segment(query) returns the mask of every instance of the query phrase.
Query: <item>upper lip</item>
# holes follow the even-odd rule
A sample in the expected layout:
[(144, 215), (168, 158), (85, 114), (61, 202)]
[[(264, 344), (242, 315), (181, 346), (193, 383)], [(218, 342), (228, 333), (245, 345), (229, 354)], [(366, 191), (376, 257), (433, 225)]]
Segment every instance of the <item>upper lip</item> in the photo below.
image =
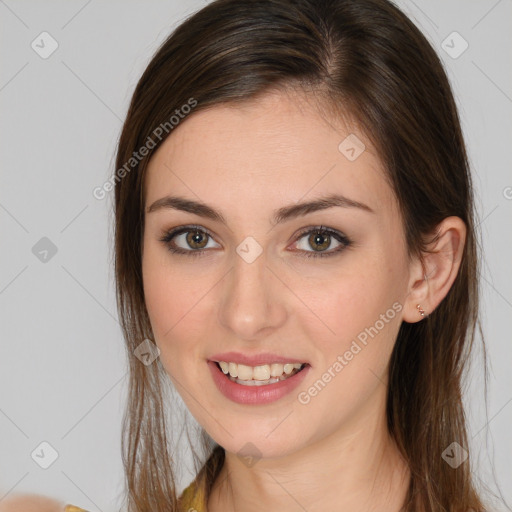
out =
[(251, 355), (235, 352), (227, 352), (213, 355), (209, 357), (209, 360), (216, 362), (231, 362), (251, 366), (256, 366), (277, 363), (283, 364), (290, 363), (306, 363), (305, 359), (301, 359), (269, 353), (263, 353)]

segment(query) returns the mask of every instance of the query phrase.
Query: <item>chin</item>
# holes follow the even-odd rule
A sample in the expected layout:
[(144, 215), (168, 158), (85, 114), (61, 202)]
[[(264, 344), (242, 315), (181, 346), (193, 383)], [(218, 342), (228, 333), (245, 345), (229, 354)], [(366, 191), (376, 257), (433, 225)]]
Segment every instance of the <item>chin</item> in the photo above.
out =
[(275, 429), (275, 425), (279, 423), (274, 421), (271, 428), (268, 427), (268, 422), (264, 422), (264, 426), (253, 421), (249, 423), (239, 422), (237, 428), (232, 430), (232, 437), (217, 426), (214, 427), (215, 432), (205, 429), (211, 437), (228, 452), (238, 455), (242, 459), (248, 457), (255, 460), (263, 458), (267, 459), (285, 457), (303, 448), (306, 441), (305, 432), (298, 427), (292, 431), (284, 426), (285, 421)]

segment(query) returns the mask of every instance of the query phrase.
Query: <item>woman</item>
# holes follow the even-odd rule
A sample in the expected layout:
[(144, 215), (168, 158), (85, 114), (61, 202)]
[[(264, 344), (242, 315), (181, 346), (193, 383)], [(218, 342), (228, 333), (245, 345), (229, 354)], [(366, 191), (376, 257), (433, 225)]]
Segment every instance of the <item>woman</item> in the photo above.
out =
[[(130, 361), (130, 392), (123, 444), (128, 512), (293, 510), (410, 511), (481, 511), (485, 509), (472, 481), (461, 394), (461, 378), (473, 341), (478, 309), (477, 257), (472, 185), (461, 128), (447, 77), (432, 46), (402, 12), (385, 0), (216, 0), (181, 24), (158, 50), (136, 87), (119, 142), (115, 177), (115, 265), (119, 308)], [(197, 460), (204, 466), (180, 498), (174, 483), (178, 461), (165, 417), (171, 404), (165, 387), (171, 382), (202, 429), (205, 451)]]

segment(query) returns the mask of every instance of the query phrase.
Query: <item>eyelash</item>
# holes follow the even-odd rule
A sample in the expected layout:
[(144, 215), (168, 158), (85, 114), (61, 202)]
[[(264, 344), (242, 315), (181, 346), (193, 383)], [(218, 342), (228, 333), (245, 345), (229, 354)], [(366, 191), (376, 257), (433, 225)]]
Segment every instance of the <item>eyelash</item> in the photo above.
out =
[[(318, 258), (334, 256), (342, 252), (347, 248), (352, 245), (352, 241), (348, 237), (341, 233), (323, 226), (316, 226), (303, 229), (295, 240), (296, 243), (307, 234), (311, 234), (330, 235), (343, 245), (334, 250), (328, 252), (322, 251), (299, 251), (303, 257), (310, 258)], [(211, 234), (206, 230), (199, 226), (193, 225), (189, 225), (173, 229), (165, 233), (159, 240), (166, 245), (167, 248), (171, 253), (189, 256), (204, 256), (208, 251), (207, 249), (191, 250), (186, 250), (179, 248), (172, 247), (171, 242), (174, 237), (180, 234), (196, 231), (205, 234), (209, 237), (213, 238)]]

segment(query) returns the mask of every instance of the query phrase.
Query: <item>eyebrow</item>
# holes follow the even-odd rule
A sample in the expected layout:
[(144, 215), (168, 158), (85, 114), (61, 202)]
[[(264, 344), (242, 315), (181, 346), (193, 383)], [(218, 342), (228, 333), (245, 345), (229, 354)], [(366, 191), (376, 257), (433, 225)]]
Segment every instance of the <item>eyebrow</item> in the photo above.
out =
[[(275, 211), (272, 220), (273, 224), (277, 224), (318, 211), (334, 207), (353, 208), (357, 208), (367, 212), (375, 214), (375, 211), (366, 204), (353, 200), (339, 194), (332, 194), (312, 201), (298, 203), (283, 207)], [(227, 225), (225, 217), (209, 205), (203, 203), (177, 196), (166, 196), (157, 200), (147, 209), (147, 213), (149, 213), (163, 209), (171, 209), (188, 212)]]

